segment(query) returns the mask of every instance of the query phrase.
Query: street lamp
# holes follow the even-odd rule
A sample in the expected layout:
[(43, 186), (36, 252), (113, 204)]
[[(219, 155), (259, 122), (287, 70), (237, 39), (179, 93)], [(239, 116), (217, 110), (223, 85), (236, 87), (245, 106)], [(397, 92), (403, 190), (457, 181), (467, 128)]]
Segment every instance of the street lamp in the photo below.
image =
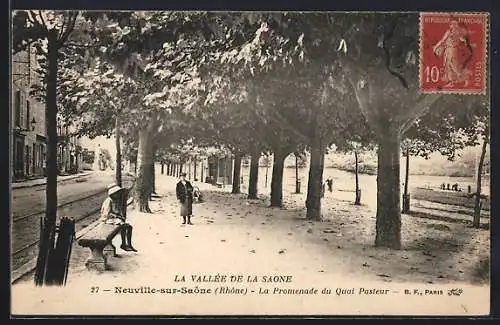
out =
[(31, 121), (32, 131), (35, 131), (35, 126), (37, 122), (36, 121), (34, 117), (33, 117)]
[[(36, 121), (34, 117), (33, 117), (30, 123), (31, 127), (31, 131), (34, 131), (35, 130), (35, 126), (37, 122)], [(16, 131), (21, 132), (26, 132), (30, 131), (27, 127), (26, 129), (19, 127), (21, 126), (16, 126)]]

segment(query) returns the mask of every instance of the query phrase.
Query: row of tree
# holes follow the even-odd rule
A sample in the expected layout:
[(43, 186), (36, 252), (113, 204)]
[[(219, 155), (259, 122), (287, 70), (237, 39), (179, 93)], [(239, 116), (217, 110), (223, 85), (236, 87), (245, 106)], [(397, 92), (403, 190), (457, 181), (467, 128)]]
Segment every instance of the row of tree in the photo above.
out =
[(309, 151), (310, 157), (306, 206), (308, 219), (321, 219), (321, 195), (325, 152), (334, 145), (338, 150), (359, 152), (374, 147), (378, 150), (377, 186), (376, 245), (397, 249), (401, 248), (400, 155), (402, 147), (406, 155), (425, 155), (438, 150), (452, 159), (457, 150), (480, 140), (488, 141), (489, 103), (487, 96), (421, 94), (418, 88), (418, 15), (413, 13), (304, 13), (88, 12), (19, 11), (14, 14), (14, 48), (17, 52), (30, 44), (37, 49), (41, 74), (45, 82), (32, 92), (45, 102), (48, 139), (47, 226), (54, 227), (57, 202), (55, 124), (57, 113), (61, 114), (83, 134), (91, 136), (116, 134), (118, 148), (123, 141), (126, 153), (136, 157), (137, 170), (135, 191), (136, 201), (141, 211), (149, 212), (148, 199), (154, 190), (154, 159), (160, 159), (167, 163), (181, 163), (189, 154), (196, 156), (195, 148), (225, 148), (235, 157), (233, 193), (240, 193), (239, 172), (243, 156), (251, 156), (248, 198), (257, 198), (258, 161), (262, 153), (274, 155), (271, 185), (271, 206), (282, 206), (284, 161), (288, 154)]

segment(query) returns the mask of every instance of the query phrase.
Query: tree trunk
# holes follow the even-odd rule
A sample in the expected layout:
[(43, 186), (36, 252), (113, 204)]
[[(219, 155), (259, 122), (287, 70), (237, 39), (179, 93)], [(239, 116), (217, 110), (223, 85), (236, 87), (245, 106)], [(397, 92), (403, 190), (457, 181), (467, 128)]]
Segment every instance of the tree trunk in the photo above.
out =
[(139, 142), (137, 158), (137, 173), (135, 190), (136, 196), (135, 201), (140, 212), (151, 213), (148, 202), (152, 191), (152, 170), (151, 166), (153, 159), (153, 152), (151, 142), (151, 131), (149, 126), (139, 131)]
[(122, 185), (122, 166), (121, 162), (122, 156), (121, 157), (120, 130), (120, 124), (118, 113), (115, 120), (115, 137), (116, 153), (115, 172), (116, 184), (121, 187)]
[(201, 164), (201, 182), (204, 182), (204, 162), (202, 159)]
[(321, 199), (322, 193), (324, 161), (325, 149), (322, 145), (319, 136), (315, 136), (313, 143), (312, 141), (309, 172), (308, 189), (306, 203), (307, 212), (306, 217), (313, 220), (321, 220)]
[(224, 188), (226, 184), (227, 175), (226, 166), (227, 161), (227, 157), (224, 157), (222, 165), (223, 169), (222, 176), (222, 180), (224, 181), (222, 181)]
[(156, 193), (156, 186), (155, 179), (156, 181), (155, 168), (155, 163), (153, 159), (153, 162), (151, 164), (151, 193), (157, 194)]
[(236, 153), (238, 154), (235, 154), (234, 167), (233, 173), (232, 192), (234, 194), (238, 194), (241, 192), (240, 183), (241, 179), (240, 178), (241, 172), (242, 156), (240, 153)]
[(150, 173), (151, 181), (151, 194), (156, 194), (156, 182), (155, 184), (156, 178), (156, 173), (155, 168), (156, 168), (155, 164), (156, 162), (157, 146), (155, 143), (151, 145), (151, 157), (152, 155), (151, 162), (151, 175)]
[(249, 180), (248, 195), (248, 199), (257, 199), (258, 189), (258, 177), (259, 165), (260, 153), (253, 153), (251, 157), (250, 168)]
[(192, 176), (192, 170), (191, 165), (192, 167), (192, 163), (191, 158), (188, 163), (188, 179), (192, 180), (193, 179)]
[(360, 205), (361, 195), (361, 191), (359, 185), (359, 164), (358, 153), (355, 149), (354, 153), (355, 157), (355, 200), (354, 204), (356, 205)]
[(298, 194), (300, 194), (300, 187), (299, 178), (299, 174), (298, 159), (299, 161), (298, 155), (299, 154), (295, 153), (295, 177), (296, 189), (295, 193)]
[(402, 213), (409, 213), (410, 211), (410, 204), (409, 187), (409, 183), (408, 185), (409, 179), (409, 161), (410, 157), (409, 152), (409, 148), (407, 148), (406, 151), (406, 156), (405, 177), (404, 187), (403, 200), (403, 204)]
[(476, 191), (474, 209), (473, 223), (473, 227), (478, 228), (480, 227), (481, 200), (482, 182), (482, 173), (485, 156), (488, 142), (488, 138), (485, 138), (483, 144), (481, 152), (480, 158), (477, 169)]
[(267, 163), (267, 159), (266, 161), (266, 166), (265, 181), (265, 186), (267, 189), (268, 179), (268, 173), (269, 167)]
[(284, 163), (286, 156), (289, 154), (278, 150), (274, 152), (273, 159), (273, 164), (271, 184), (271, 189), (270, 206), (275, 207), (283, 207), (283, 181)]
[(40, 286), (46, 284), (46, 277), (49, 258), (54, 246), (58, 203), (57, 186), (58, 167), (57, 162), (57, 81), (58, 63), (58, 53), (57, 34), (54, 30), (49, 33), (47, 48), (48, 46), (47, 60), (48, 58), (48, 76), (46, 90), (46, 103), (45, 116), (47, 136), (47, 155), (46, 166), (47, 170), (46, 191), (46, 206), (45, 217), (41, 221), (39, 251), (36, 268), (35, 279), (35, 285)]
[(197, 174), (197, 162), (196, 157), (193, 162), (193, 167), (194, 181), (198, 181)]
[(376, 233), (375, 246), (384, 247), (395, 249), (401, 249), (401, 217), (400, 194), (400, 135), (399, 131), (392, 127), (388, 127), (383, 133), (379, 135), (378, 161), (377, 184), (377, 203), (376, 226)]

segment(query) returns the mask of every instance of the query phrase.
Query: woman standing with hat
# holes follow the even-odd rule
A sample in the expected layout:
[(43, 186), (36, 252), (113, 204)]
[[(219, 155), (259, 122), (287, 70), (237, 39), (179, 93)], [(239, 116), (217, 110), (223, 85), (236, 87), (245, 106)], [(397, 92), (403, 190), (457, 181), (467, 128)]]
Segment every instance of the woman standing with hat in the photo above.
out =
[(186, 180), (186, 173), (182, 173), (180, 181), (176, 184), (176, 196), (180, 203), (180, 215), (182, 216), (183, 220), (182, 224), (186, 224), (187, 219), (187, 224), (192, 225), (191, 220), (192, 213), (193, 195), (193, 187), (190, 182)]
[(121, 225), (121, 237), (122, 243), (120, 247), (121, 248), (126, 251), (137, 251), (132, 245), (131, 241), (132, 237), (132, 226), (126, 222), (126, 213), (128, 194), (128, 189), (122, 188), (115, 184), (108, 185), (108, 197), (103, 203), (101, 209), (101, 221), (102, 221), (108, 224)]

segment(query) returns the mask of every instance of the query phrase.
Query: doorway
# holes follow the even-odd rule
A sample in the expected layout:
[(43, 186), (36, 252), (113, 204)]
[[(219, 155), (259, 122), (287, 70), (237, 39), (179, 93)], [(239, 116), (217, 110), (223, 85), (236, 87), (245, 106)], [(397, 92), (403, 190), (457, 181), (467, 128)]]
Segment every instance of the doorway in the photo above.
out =
[(16, 138), (14, 159), (15, 157), (14, 166), (14, 176), (17, 180), (24, 177), (24, 139), (22, 138)]

